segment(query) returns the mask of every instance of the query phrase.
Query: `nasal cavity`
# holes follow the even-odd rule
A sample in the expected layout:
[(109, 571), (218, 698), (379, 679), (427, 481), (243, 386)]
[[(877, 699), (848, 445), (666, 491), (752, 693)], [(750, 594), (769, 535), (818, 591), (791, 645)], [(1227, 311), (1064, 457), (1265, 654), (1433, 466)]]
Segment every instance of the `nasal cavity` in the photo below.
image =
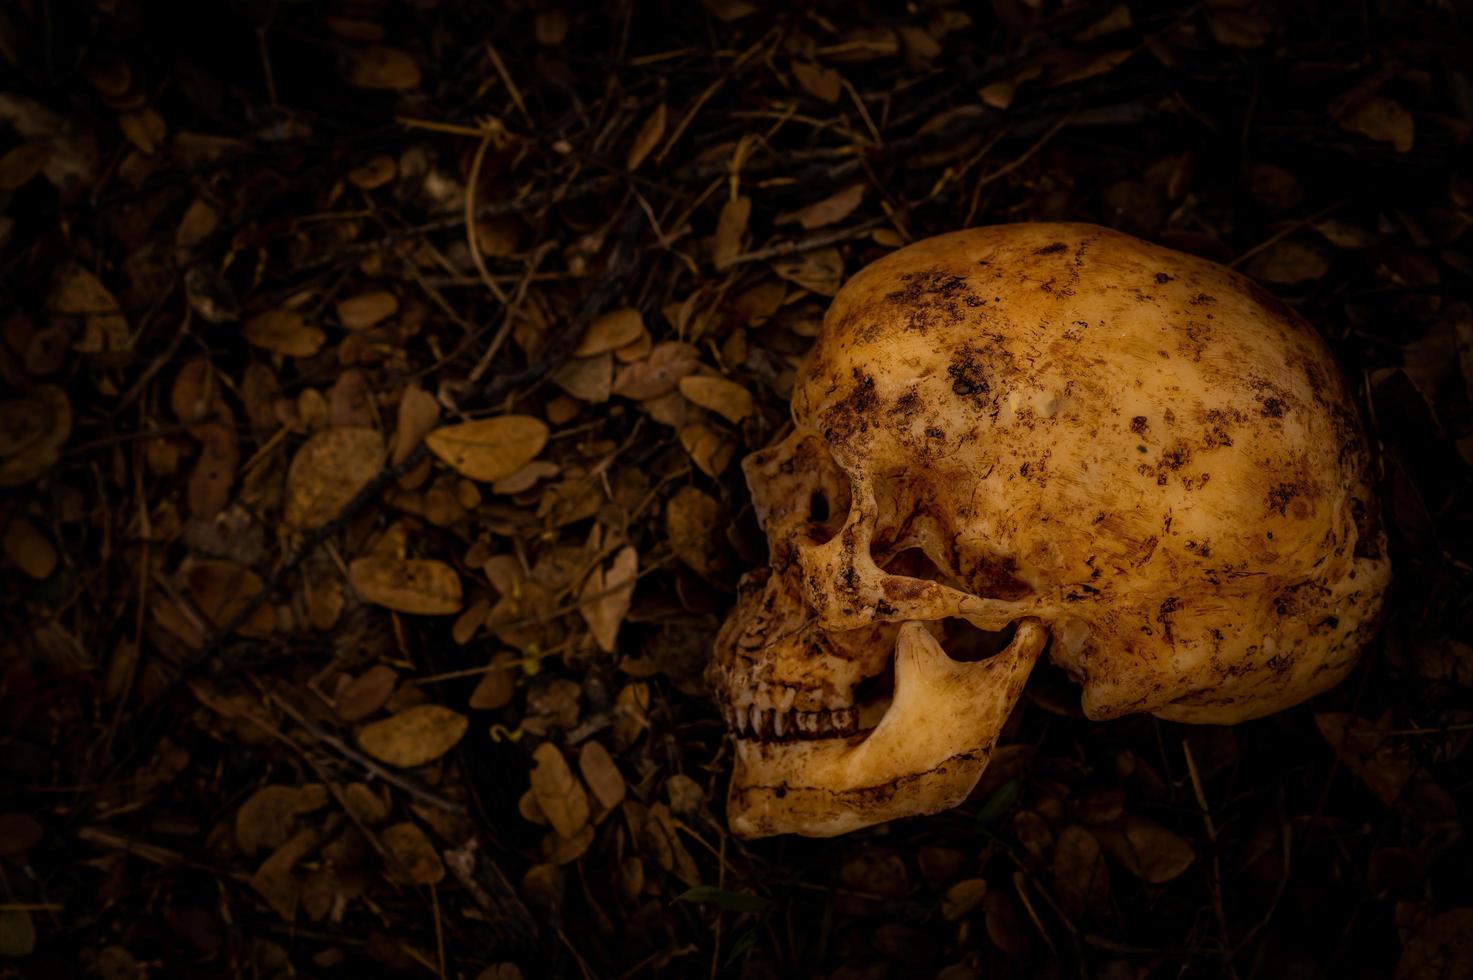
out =
[(972, 663), (983, 661), (1003, 651), (1013, 640), (1016, 630), (1015, 624), (1011, 624), (999, 631), (982, 630), (964, 619), (948, 617), (942, 621), (943, 634), (941, 645), (946, 654), (954, 661)]
[(825, 524), (829, 521), (831, 513), (828, 498), (822, 491), (817, 491), (810, 496), (809, 517), (810, 522), (817, 524)]

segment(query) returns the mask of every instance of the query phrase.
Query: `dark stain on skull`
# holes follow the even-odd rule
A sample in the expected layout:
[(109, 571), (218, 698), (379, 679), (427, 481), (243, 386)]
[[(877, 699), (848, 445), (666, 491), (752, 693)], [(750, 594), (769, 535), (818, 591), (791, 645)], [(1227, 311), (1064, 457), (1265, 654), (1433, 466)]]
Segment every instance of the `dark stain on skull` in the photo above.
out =
[(1138, 435), (1144, 435), (1148, 427), (1148, 420), (1146, 416), (1134, 416), (1131, 421), (1130, 428), (1132, 432)]
[(1285, 516), (1289, 506), (1301, 493), (1301, 489), (1297, 484), (1290, 482), (1282, 482), (1269, 489), (1267, 496), (1267, 504), (1270, 511)]
[(1174, 644), (1173, 628), (1170, 616), (1182, 606), (1180, 600), (1174, 596), (1170, 596), (1161, 602), (1157, 612), (1156, 621), (1161, 625), (1163, 637), (1166, 643)]
[(963, 344), (955, 353), (947, 371), (952, 380), (952, 392), (961, 397), (986, 396), (991, 390), (991, 386), (986, 376), (984, 356), (981, 351), (969, 345)]
[(986, 300), (973, 292), (966, 277), (941, 269), (900, 274), (901, 288), (885, 293), (885, 301), (893, 305), (891, 315), (896, 307), (901, 314), (903, 328), (909, 331), (925, 333), (933, 326), (958, 324), (975, 315), (967, 312), (984, 306)]
[(1045, 256), (1059, 253), (1067, 250), (1068, 246), (1062, 242), (1055, 242), (1035, 250), (1033, 254), (1037, 256)]

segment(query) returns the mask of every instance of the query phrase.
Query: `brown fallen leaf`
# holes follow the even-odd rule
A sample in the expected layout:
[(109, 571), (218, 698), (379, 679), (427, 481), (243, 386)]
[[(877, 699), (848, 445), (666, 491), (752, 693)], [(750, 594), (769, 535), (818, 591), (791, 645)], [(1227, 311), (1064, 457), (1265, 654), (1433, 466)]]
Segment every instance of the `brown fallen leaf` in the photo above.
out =
[(632, 172), (638, 169), (641, 164), (659, 143), (665, 133), (667, 117), (667, 105), (662, 101), (644, 122), (631, 145), (626, 161), (626, 169)]
[(344, 67), (344, 80), (353, 87), (369, 90), (403, 91), (415, 88), (421, 83), (421, 72), (417, 61), (407, 52), (389, 47), (375, 46), (350, 52)]
[(398, 767), (407, 768), (425, 764), (442, 756), (459, 742), (468, 727), (468, 721), (463, 715), (439, 705), (425, 704), (409, 708), (389, 718), (367, 725), (358, 733), (357, 740), (360, 747), (376, 760)]
[(836, 294), (843, 280), (844, 268), (842, 256), (836, 248), (824, 248), (797, 257), (773, 262), (771, 267), (778, 276), (821, 296), (831, 297)]
[(234, 827), (237, 844), (245, 855), (250, 857), (263, 850), (274, 850), (284, 845), (294, 832), (294, 823), (298, 817), (319, 810), (327, 804), (329, 798), (325, 785), (313, 783), (302, 786), (268, 785), (256, 791), (237, 811)]
[(1250, 258), (1245, 267), (1245, 271), (1254, 278), (1281, 285), (1292, 285), (1321, 278), (1330, 269), (1330, 260), (1318, 249), (1311, 245), (1291, 240), (1281, 241)]
[(718, 551), (714, 540), (721, 511), (720, 503), (695, 487), (685, 486), (673, 495), (667, 505), (666, 516), (667, 535), (673, 551), (679, 559), (701, 575), (709, 576), (719, 568)]
[(865, 194), (865, 185), (856, 182), (828, 197), (808, 205), (796, 211), (780, 214), (776, 220), (780, 224), (797, 222), (806, 230), (812, 230), (838, 222), (853, 212), (861, 203)]
[(350, 500), (377, 474), (383, 460), (383, 442), (378, 432), (372, 429), (353, 428), (349, 429), (330, 429), (314, 434), (299, 449), (288, 470), (284, 520), (289, 527), (300, 529), (316, 528), (333, 520)]
[(638, 551), (631, 546), (625, 546), (610, 562), (607, 569), (596, 567), (586, 580), (581, 593), (582, 599), (579, 609), (600, 648), (607, 653), (615, 653), (618, 630), (631, 605), (638, 567)]
[(414, 884), (437, 884), (444, 878), (445, 868), (441, 857), (422, 829), (416, 823), (404, 822), (389, 826), (382, 831), (381, 838), (384, 845), (400, 866), (399, 870)]
[(54, 385), (42, 385), (34, 389), (25, 397), (0, 403), (0, 487), (18, 486), (40, 476), (59, 459), (61, 448), (70, 436), (73, 423), (71, 405), (64, 390)]
[(199, 442), (200, 452), (190, 476), (187, 491), (190, 513), (198, 518), (209, 518), (219, 513), (229, 502), (231, 489), (235, 481), (239, 459), (238, 441), (233, 417), (218, 400), (215, 408), (223, 409), (228, 419), (224, 422), (203, 423), (192, 427), (190, 431)]
[(266, 311), (249, 318), (242, 327), (243, 338), (250, 344), (278, 355), (293, 357), (309, 357), (315, 355), (325, 343), (326, 335), (322, 329), (306, 323), (299, 310), (280, 308)]
[(635, 342), (647, 334), (643, 318), (639, 310), (634, 308), (625, 308), (606, 313), (593, 321), (573, 355), (575, 357), (589, 357), (611, 351)]
[(1395, 980), (1473, 980), (1473, 908), (1454, 908), (1436, 915), (1414, 933), (1406, 942), (1395, 971)]
[(516, 687), (516, 667), (522, 661), (520, 655), (509, 651), (502, 651), (492, 657), (490, 668), (485, 671), (469, 699), (469, 706), (475, 710), (496, 710), (510, 703), (514, 695)]
[(726, 378), (713, 375), (691, 375), (681, 379), (678, 386), (682, 395), (693, 403), (716, 413), (733, 423), (737, 423), (755, 412), (755, 402), (750, 392), (743, 386)]
[(534, 767), (531, 773), (531, 787), (541, 811), (559, 834), (567, 838), (574, 838), (589, 821), (590, 811), (587, 796), (581, 784), (571, 770), (561, 750), (550, 742), (544, 742), (533, 752)]
[(398, 681), (398, 674), (393, 668), (383, 664), (376, 664), (349, 682), (338, 694), (334, 703), (334, 709), (340, 718), (349, 722), (361, 721), (381, 709), (393, 693)]
[[(186, 574), (191, 595), (197, 608), (217, 627), (224, 627), (264, 586), (262, 579), (253, 570), (230, 561), (218, 559), (190, 559)], [(240, 635), (259, 637), (268, 635), (275, 628), (275, 614), (268, 603), (256, 607), (238, 630)]]
[(842, 89), (842, 77), (837, 70), (814, 63), (802, 61), (794, 61), (792, 68), (795, 79), (804, 90), (816, 98), (832, 104), (839, 99)]
[(345, 298), (335, 303), (335, 311), (339, 321), (344, 328), (350, 330), (365, 330), (375, 326), (395, 314), (399, 307), (399, 302), (394, 293), (384, 290), (376, 290)]
[(1093, 834), (1078, 825), (1070, 825), (1060, 832), (1054, 847), (1052, 875), (1055, 889), (1066, 910), (1077, 921), (1086, 919), (1096, 910), (1106, 907), (1109, 901), (1109, 871), (1103, 857), (1101, 846)]
[(1089, 828), (1101, 848), (1128, 872), (1152, 884), (1160, 884), (1172, 880), (1186, 870), (1195, 860), (1195, 854), (1189, 842), (1173, 831), (1143, 817), (1127, 814), (1110, 824)]
[(14, 517), (4, 529), (3, 548), (6, 558), (26, 575), (37, 580), (44, 580), (50, 577), (59, 560), (58, 553), (48, 537), (29, 521), (22, 517)]
[(626, 793), (626, 783), (616, 763), (602, 744), (591, 740), (584, 743), (579, 754), (579, 771), (595, 797), (605, 810), (614, 810), (623, 800)]
[(129, 326), (115, 297), (92, 272), (75, 263), (62, 265), (52, 282), (47, 304), (57, 322), (64, 327), (68, 321), (80, 320), (83, 324), (82, 336), (73, 342), (73, 348), (78, 352), (90, 354), (124, 350), (128, 345)]
[(318, 844), (318, 834), (314, 830), (304, 829), (286, 842), (262, 863), (250, 880), (250, 884), (282, 919), (289, 922), (294, 920), (301, 898), (301, 884), (292, 872), (296, 864)]
[(1405, 153), (1411, 150), (1415, 141), (1415, 122), (1413, 116), (1397, 102), (1388, 97), (1376, 96), (1338, 120), (1341, 127), (1380, 142), (1391, 143), (1397, 152)]
[(625, 366), (619, 370), (612, 389), (612, 393), (638, 401), (646, 401), (674, 392), (680, 380), (699, 369), (699, 352), (693, 345), (678, 341), (666, 341), (653, 346), (648, 357)]
[(438, 560), (365, 557), (354, 560), (350, 565), (349, 578), (353, 586), (365, 600), (400, 612), (422, 615), (446, 615), (458, 612), (462, 606), (462, 586), (458, 573), (450, 566)]
[(534, 417), (521, 415), (506, 415), (434, 429), (425, 437), (425, 441), (436, 456), (464, 476), (484, 482), (491, 482), (512, 475), (538, 455), (546, 444), (549, 433), (546, 424)]
[(712, 246), (712, 261), (716, 269), (721, 270), (730, 266), (741, 252), (752, 208), (751, 198), (739, 196), (726, 201), (721, 210)]
[(965, 917), (982, 904), (987, 892), (987, 882), (979, 877), (955, 882), (944, 894), (941, 901), (941, 910), (943, 918), (948, 922), (955, 922)]
[(349, 171), (348, 180), (362, 190), (373, 190), (386, 185), (395, 179), (398, 173), (397, 163), (393, 157), (386, 155), (378, 155)]

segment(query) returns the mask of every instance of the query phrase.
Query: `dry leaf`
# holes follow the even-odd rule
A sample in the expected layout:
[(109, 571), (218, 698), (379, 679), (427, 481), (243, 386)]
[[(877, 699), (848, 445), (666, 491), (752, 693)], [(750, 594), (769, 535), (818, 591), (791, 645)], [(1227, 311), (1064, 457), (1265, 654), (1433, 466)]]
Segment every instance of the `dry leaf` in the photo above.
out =
[(1436, 915), (1419, 928), (1406, 942), (1396, 969), (1395, 980), (1473, 980), (1473, 909), (1455, 908)]
[(635, 342), (648, 334), (640, 310), (633, 308), (624, 308), (604, 314), (593, 321), (573, 355), (575, 357), (588, 357), (614, 350)]
[(1339, 120), (1341, 127), (1380, 142), (1391, 143), (1398, 152), (1409, 152), (1414, 145), (1415, 125), (1412, 115), (1398, 103), (1388, 97), (1376, 96)]
[(279, 355), (295, 357), (309, 357), (315, 355), (325, 343), (326, 335), (320, 328), (307, 324), (299, 310), (280, 308), (264, 312), (247, 320), (243, 327), (243, 335), (248, 343)]
[(145, 156), (153, 156), (161, 147), (167, 135), (167, 126), (162, 116), (151, 107), (145, 107), (139, 110), (121, 113), (118, 119), (119, 125), (125, 137)]
[(667, 116), (667, 105), (662, 101), (642, 125), (631, 146), (626, 161), (626, 168), (631, 172), (635, 171), (657, 145), (665, 133)]
[(391, 182), (398, 175), (397, 164), (393, 157), (386, 155), (378, 155), (351, 170), (348, 174), (348, 180), (362, 190), (374, 190)]
[(0, 957), (19, 958), (31, 955), (36, 948), (37, 935), (30, 911), (24, 908), (0, 908)]
[(749, 197), (740, 196), (727, 200), (720, 213), (712, 247), (712, 261), (717, 270), (725, 269), (733, 263), (742, 250), (743, 241), (752, 209), (752, 203)]
[(439, 406), (434, 397), (417, 386), (411, 385), (406, 388), (401, 398), (397, 412), (397, 421), (390, 460), (395, 464), (402, 462), (435, 426), (439, 417)]
[(655, 345), (646, 359), (625, 366), (618, 373), (612, 389), (614, 394), (640, 401), (646, 401), (673, 392), (681, 379), (699, 369), (699, 352), (692, 344), (676, 341), (667, 341)]
[(349, 578), (354, 588), (365, 600), (399, 612), (421, 615), (446, 615), (458, 612), (462, 605), (462, 584), (457, 572), (450, 566), (437, 560), (364, 557), (351, 562)]
[(410, 822), (404, 822), (389, 826), (382, 831), (381, 839), (386, 848), (400, 866), (397, 870), (407, 875), (409, 881), (414, 884), (438, 884), (445, 876), (445, 867), (436, 849), (418, 825)]
[(301, 886), (292, 873), (294, 867), (318, 842), (317, 831), (304, 829), (285, 843), (262, 863), (250, 880), (250, 884), (283, 919), (289, 922), (294, 919), (301, 897)]
[(534, 767), (531, 773), (531, 787), (541, 811), (559, 834), (567, 838), (574, 838), (589, 821), (590, 811), (586, 793), (569, 766), (561, 750), (550, 742), (544, 742), (533, 752)]
[[(199, 518), (211, 518), (228, 505), (230, 490), (234, 482), (239, 461), (238, 443), (233, 418), (229, 418), (226, 423), (209, 423), (193, 426), (190, 431), (200, 443), (200, 452), (189, 481), (187, 495), (191, 514)], [(216, 408), (228, 414), (222, 403), (216, 401)]]
[(471, 479), (489, 482), (504, 478), (518, 471), (540, 453), (549, 435), (545, 422), (531, 416), (507, 415), (438, 428), (426, 435), (426, 442), (433, 453), (458, 472)]
[(360, 747), (378, 761), (404, 768), (422, 765), (439, 758), (458, 743), (466, 731), (469, 722), (463, 715), (439, 705), (425, 704), (409, 708), (389, 718), (367, 725), (358, 733), (357, 740)]
[(363, 330), (373, 327), (396, 313), (400, 305), (395, 294), (385, 290), (378, 290), (352, 296), (339, 301), (335, 305), (335, 311), (342, 326), (349, 330)]
[(752, 395), (742, 385), (719, 376), (709, 375), (692, 375), (681, 379), (678, 386), (682, 395), (693, 403), (718, 414), (734, 424), (755, 413), (755, 403)]
[(516, 676), (514, 672), (522, 659), (518, 654), (507, 651), (497, 653), (492, 659), (489, 669), (485, 671), (469, 699), (469, 706), (475, 710), (495, 710), (510, 704), (515, 692)]
[(717, 551), (714, 540), (722, 508), (716, 500), (695, 487), (687, 486), (682, 488), (668, 501), (666, 515), (667, 535), (673, 551), (679, 559), (703, 576), (710, 576), (718, 567)]
[(1101, 848), (1130, 873), (1152, 884), (1160, 884), (1172, 880), (1186, 870), (1194, 861), (1195, 855), (1191, 845), (1178, 834), (1145, 818), (1128, 814), (1110, 824), (1091, 829)]
[(72, 432), (72, 415), (70, 403), (64, 390), (54, 385), (42, 385), (31, 391), (28, 398), (0, 402), (0, 487), (16, 486), (30, 481), (45, 472), (59, 458), (61, 448)]
[(605, 352), (594, 356), (572, 358), (551, 375), (551, 380), (574, 398), (590, 404), (600, 404), (608, 399), (612, 392), (614, 369), (612, 352)]
[(987, 882), (979, 878), (961, 880), (948, 888), (941, 900), (941, 910), (943, 918), (949, 922), (955, 922), (965, 917), (982, 904), (987, 892)]
[(274, 850), (282, 846), (294, 832), (294, 823), (299, 816), (317, 811), (326, 805), (329, 797), (325, 785), (313, 783), (302, 786), (269, 785), (257, 790), (241, 807), (236, 816), (234, 828), (236, 840), (243, 853), (249, 857), (263, 850)]
[(14, 517), (4, 529), (3, 547), (6, 558), (28, 576), (37, 580), (44, 580), (50, 577), (59, 560), (58, 554), (51, 542), (34, 524), (24, 518)]
[(40, 174), (49, 156), (49, 151), (42, 143), (25, 143), (13, 148), (0, 157), (0, 192), (10, 193), (18, 190), (35, 177)]
[(343, 508), (379, 471), (383, 456), (382, 439), (376, 430), (362, 428), (324, 430), (310, 437), (297, 452), (288, 471), (284, 520), (288, 526), (297, 529), (315, 528), (328, 523), (339, 515)]
[(855, 183), (826, 198), (793, 212), (779, 215), (777, 219), (778, 223), (798, 222), (805, 230), (811, 230), (832, 224), (846, 217), (854, 211), (862, 201), (866, 190), (863, 184)]
[(614, 760), (602, 744), (591, 740), (584, 743), (579, 753), (579, 771), (595, 797), (605, 810), (613, 810), (622, 803), (626, 793), (626, 783)]
[(361, 89), (403, 91), (417, 87), (421, 80), (421, 71), (415, 59), (406, 52), (388, 47), (376, 46), (353, 51), (349, 54), (344, 70), (345, 81), (350, 85)]
[(836, 248), (826, 248), (804, 254), (796, 258), (772, 262), (772, 270), (780, 277), (821, 296), (833, 297), (837, 292), (842, 282), (844, 269), (842, 257)]
[(1099, 843), (1090, 832), (1077, 825), (1069, 825), (1059, 834), (1054, 849), (1052, 870), (1054, 886), (1067, 911), (1077, 920), (1086, 918), (1096, 910), (1106, 907), (1109, 901), (1109, 872)]
[(631, 605), (638, 566), (638, 552), (633, 546), (626, 546), (610, 561), (607, 571), (596, 567), (585, 582), (581, 595), (580, 611), (600, 648), (607, 653), (615, 653), (618, 630)]
[(679, 426), (678, 435), (682, 446), (700, 470), (713, 478), (719, 478), (735, 457), (737, 446), (720, 432), (705, 424), (699, 422)]
[(64, 264), (53, 280), (48, 300), (50, 309), (64, 328), (69, 321), (80, 319), (84, 326), (82, 336), (73, 342), (73, 348), (79, 352), (90, 354), (123, 350), (128, 345), (129, 326), (114, 296), (94, 274), (74, 263)]
[[(215, 559), (190, 559), (187, 574), (190, 592), (195, 604), (214, 626), (222, 628), (233, 619), (249, 600), (260, 592), (264, 586), (260, 577), (250, 569), (230, 561)], [(238, 630), (241, 635), (258, 637), (268, 635), (275, 627), (275, 616), (269, 604), (258, 605)]]
[(380, 664), (372, 667), (346, 685), (339, 693), (334, 704), (334, 708), (339, 717), (348, 722), (357, 722), (380, 710), (389, 699), (397, 685), (398, 673), (387, 665)]
[(809, 62), (795, 61), (792, 67), (793, 73), (800, 86), (811, 95), (825, 102), (833, 103), (838, 100), (842, 90), (842, 78), (837, 70)]
[(1318, 279), (1326, 273), (1330, 266), (1330, 261), (1320, 250), (1310, 245), (1291, 240), (1279, 242), (1250, 258), (1244, 270), (1253, 277), (1268, 282), (1283, 285), (1291, 285)]

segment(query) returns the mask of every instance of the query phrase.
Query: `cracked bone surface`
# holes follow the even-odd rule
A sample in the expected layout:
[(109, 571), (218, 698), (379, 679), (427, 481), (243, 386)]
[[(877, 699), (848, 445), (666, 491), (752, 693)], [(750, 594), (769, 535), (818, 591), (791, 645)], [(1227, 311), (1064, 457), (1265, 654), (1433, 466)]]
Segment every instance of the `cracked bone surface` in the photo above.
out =
[(1390, 573), (1362, 428), (1340, 371), (1314, 329), (1257, 284), (1218, 265), (1091, 225), (1037, 223), (973, 229), (917, 242), (860, 270), (836, 296), (793, 389), (791, 433), (743, 463), (756, 514), (770, 543), (770, 566), (745, 576), (707, 674), (737, 743), (727, 820), (740, 837), (790, 833), (823, 836), (955, 806), (972, 790), (1036, 660), (1043, 652), (1082, 686), (1082, 711), (1095, 721), (1141, 712), (1180, 722), (1227, 725), (1295, 705), (1343, 679), (1377, 625)]

